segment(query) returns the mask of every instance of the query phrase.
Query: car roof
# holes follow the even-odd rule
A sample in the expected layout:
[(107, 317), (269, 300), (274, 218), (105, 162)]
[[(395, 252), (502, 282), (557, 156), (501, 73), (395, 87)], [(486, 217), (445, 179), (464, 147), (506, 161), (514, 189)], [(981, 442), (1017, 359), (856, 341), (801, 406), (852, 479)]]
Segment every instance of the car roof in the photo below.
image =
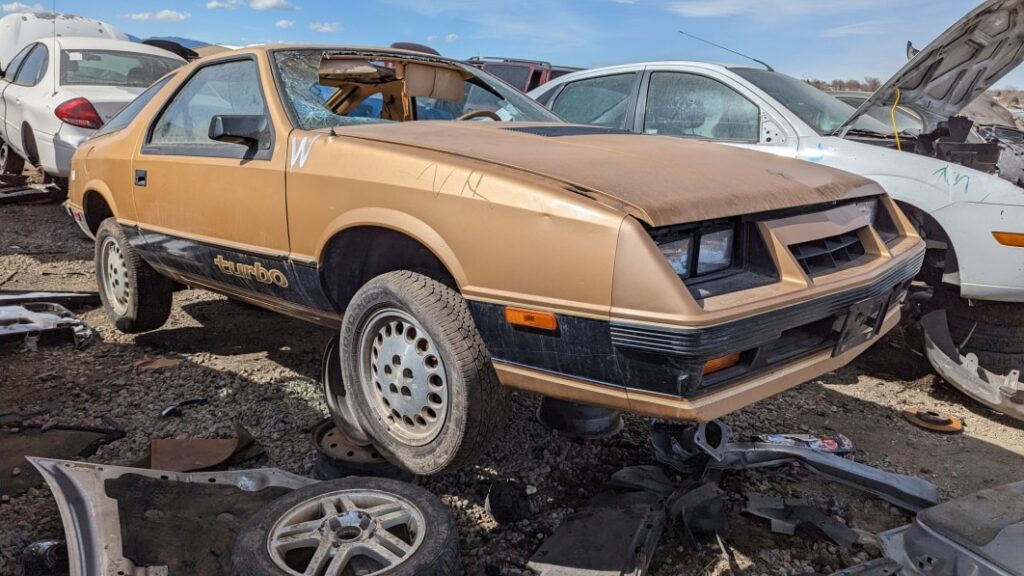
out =
[(299, 44), (273, 44), (271, 45), (254, 45), (215, 53), (200, 59), (196, 62), (202, 62), (208, 59), (218, 59), (238, 54), (264, 53), (273, 51), (304, 50), (321, 50), (338, 53), (349, 53), (353, 55), (386, 55), (433, 61), (439, 61), (447, 63), (465, 65), (462, 61), (452, 58), (417, 51), (386, 47), (351, 45)]
[(736, 68), (744, 68), (748, 66), (725, 63), (678, 60), (672, 61), (652, 61), (623, 64), (586, 69), (561, 76), (532, 90), (531, 95), (539, 94), (573, 80), (593, 76), (598, 76), (609, 73), (638, 71), (648, 68), (669, 68), (681, 66), (711, 70), (723, 71)]

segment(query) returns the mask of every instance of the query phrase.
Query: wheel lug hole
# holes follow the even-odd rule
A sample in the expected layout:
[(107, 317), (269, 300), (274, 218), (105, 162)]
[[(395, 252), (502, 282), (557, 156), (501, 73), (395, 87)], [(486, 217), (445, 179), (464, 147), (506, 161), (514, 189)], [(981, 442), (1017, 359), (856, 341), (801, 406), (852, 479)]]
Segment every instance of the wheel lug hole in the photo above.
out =
[(409, 368), (405, 368), (402, 373), (403, 379), (407, 382), (412, 382), (414, 378), (414, 372)]
[(402, 397), (406, 400), (410, 400), (412, 397), (412, 393), (410, 388), (404, 385), (401, 389), (401, 393)]

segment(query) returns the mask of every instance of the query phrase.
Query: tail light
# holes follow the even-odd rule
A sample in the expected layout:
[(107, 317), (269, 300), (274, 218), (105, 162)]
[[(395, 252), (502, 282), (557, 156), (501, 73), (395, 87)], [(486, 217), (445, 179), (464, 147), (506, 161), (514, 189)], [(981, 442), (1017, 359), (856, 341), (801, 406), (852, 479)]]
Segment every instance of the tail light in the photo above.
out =
[(67, 101), (58, 106), (55, 110), (55, 114), (57, 118), (66, 123), (74, 126), (91, 129), (97, 129), (101, 127), (103, 123), (99, 115), (94, 107), (89, 100), (79, 97)]

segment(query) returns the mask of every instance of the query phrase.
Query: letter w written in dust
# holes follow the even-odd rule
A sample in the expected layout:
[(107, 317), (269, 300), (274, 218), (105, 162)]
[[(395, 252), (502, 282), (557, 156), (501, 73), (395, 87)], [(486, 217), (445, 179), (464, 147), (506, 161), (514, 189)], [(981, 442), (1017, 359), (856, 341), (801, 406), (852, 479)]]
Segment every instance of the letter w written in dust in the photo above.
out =
[(299, 141), (297, 137), (291, 137), (291, 144), (290, 167), (295, 170), (297, 164), (299, 169), (303, 169), (315, 143), (321, 136), (317, 135), (311, 140), (304, 136)]

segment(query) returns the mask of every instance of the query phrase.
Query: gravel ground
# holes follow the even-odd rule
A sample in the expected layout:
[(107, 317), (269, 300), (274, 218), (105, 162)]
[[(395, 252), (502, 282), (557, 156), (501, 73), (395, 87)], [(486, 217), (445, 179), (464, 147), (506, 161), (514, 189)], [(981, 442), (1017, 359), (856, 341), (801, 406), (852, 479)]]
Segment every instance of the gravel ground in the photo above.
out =
[[(85, 312), (82, 317), (98, 331), (98, 341), (80, 352), (69, 347), (47, 348), (31, 353), (8, 349), (0, 354), (0, 407), (59, 400), (60, 406), (37, 422), (120, 427), (127, 437), (100, 449), (90, 461), (122, 465), (144, 456), (151, 438), (233, 436), (235, 421), (247, 427), (267, 450), (254, 466), (275, 466), (298, 474), (311, 475), (315, 453), (308, 432), (327, 413), (317, 386), (321, 350), (331, 335), (327, 330), (234, 303), (210, 292), (190, 290), (177, 293), (171, 319), (163, 329), (134, 337), (116, 332), (101, 309)], [(955, 496), (1024, 477), (1024, 427), (964, 397), (929, 373), (926, 362), (908, 349), (899, 333), (879, 343), (855, 364), (725, 418), (738, 435), (777, 432), (844, 433), (856, 442), (858, 460), (893, 471), (920, 475), (939, 485), (945, 496)], [(623, 466), (653, 462), (645, 420), (627, 415), (624, 431), (606, 442), (576, 442), (548, 431), (535, 420), (538, 398), (518, 393), (505, 440), (474, 467), (423, 481), (426, 487), (443, 498), (459, 523), (464, 564), (469, 575), (523, 574), (528, 557), (568, 514), (602, 489), (610, 475)], [(806, 499), (855, 528), (878, 531), (907, 523), (909, 516), (880, 501), (791, 469), (729, 474), (723, 482), (731, 510), (729, 539), (744, 574), (825, 574), (877, 555), (876, 550), (857, 548), (848, 553), (808, 538), (773, 535), (761, 521), (738, 514), (745, 490)], [(95, 289), (91, 243), (83, 238), (57, 205), (0, 206), (0, 289)], [(0, 504), (0, 575), (20, 574), (18, 556), (29, 542), (62, 534), (58, 512), (46, 487)], [(671, 532), (661, 542), (652, 564), (655, 575), (729, 573), (716, 548), (705, 542), (688, 543)], [(498, 479), (514, 479), (536, 487), (545, 507), (532, 520), (500, 526), (483, 511), (488, 487)], [(901, 410), (910, 405), (951, 413), (966, 420), (965, 434), (945, 436), (917, 429), (902, 419)], [(194, 397), (208, 397), (209, 404), (186, 407), (179, 418), (159, 418), (160, 409), (174, 401)], [(136, 361), (160, 357), (182, 359), (180, 364), (160, 370), (139, 370)]]

